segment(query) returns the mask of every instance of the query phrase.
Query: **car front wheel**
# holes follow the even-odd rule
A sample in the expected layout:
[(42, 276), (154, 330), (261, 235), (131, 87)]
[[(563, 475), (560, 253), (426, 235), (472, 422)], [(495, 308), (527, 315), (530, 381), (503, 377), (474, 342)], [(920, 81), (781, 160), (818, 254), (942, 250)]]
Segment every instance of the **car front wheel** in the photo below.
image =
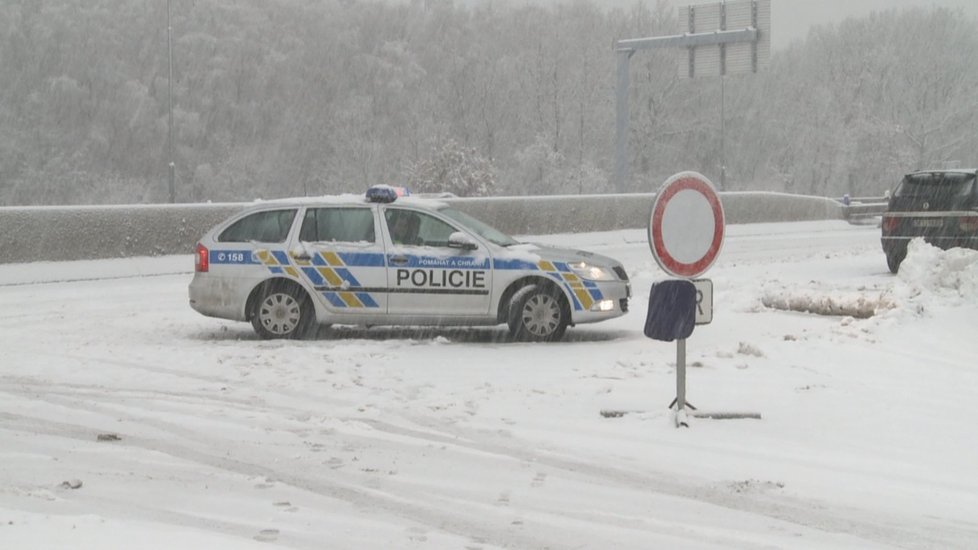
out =
[(294, 284), (272, 283), (264, 291), (256, 303), (252, 318), (252, 324), (257, 334), (264, 339), (294, 339), (307, 337), (313, 328), (315, 315), (312, 303), (303, 291)]
[(536, 285), (530, 285), (515, 293), (510, 303), (508, 324), (511, 333), (516, 340), (544, 342), (555, 341), (561, 339), (569, 323), (569, 315), (567, 309), (562, 305), (560, 291), (555, 288), (549, 288)]

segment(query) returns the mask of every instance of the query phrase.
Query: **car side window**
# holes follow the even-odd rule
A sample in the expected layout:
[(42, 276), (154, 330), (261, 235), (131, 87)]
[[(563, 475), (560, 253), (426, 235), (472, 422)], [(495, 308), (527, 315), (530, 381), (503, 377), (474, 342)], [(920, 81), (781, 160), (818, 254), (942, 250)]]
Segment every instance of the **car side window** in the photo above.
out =
[(335, 207), (329, 208), (310, 208), (306, 212), (300, 234), (300, 240), (307, 242), (333, 242), (374, 243), (376, 239), (375, 234), (373, 210), (367, 208)]
[(247, 242), (280, 243), (286, 240), (296, 213), (294, 209), (288, 210), (276, 210), (257, 212), (247, 216), (235, 222), (221, 233), (217, 240), (221, 242)]
[(386, 209), (385, 216), (393, 244), (425, 246), (447, 247), (450, 235), (457, 230), (449, 224), (433, 216), (421, 212), (399, 209)]

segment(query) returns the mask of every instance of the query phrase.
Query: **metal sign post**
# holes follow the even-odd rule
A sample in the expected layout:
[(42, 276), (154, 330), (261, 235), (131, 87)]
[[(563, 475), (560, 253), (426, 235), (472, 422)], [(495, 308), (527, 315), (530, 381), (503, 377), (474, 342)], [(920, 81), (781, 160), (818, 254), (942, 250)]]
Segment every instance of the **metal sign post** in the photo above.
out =
[(168, 92), (167, 96), (168, 108), (167, 147), (168, 184), (169, 198), (169, 203), (175, 203), (175, 165), (173, 159), (173, 122), (172, 93), (173, 85), (172, 40), (171, 11), (171, 1), (167, 0), (166, 12), (167, 16), (167, 35), (168, 69)]
[[(689, 427), (685, 412), (686, 404), (686, 339), (681, 339), (677, 341), (677, 379), (676, 383), (677, 387), (676, 392), (676, 413), (675, 422), (677, 427)], [(695, 408), (690, 405), (691, 408)]]

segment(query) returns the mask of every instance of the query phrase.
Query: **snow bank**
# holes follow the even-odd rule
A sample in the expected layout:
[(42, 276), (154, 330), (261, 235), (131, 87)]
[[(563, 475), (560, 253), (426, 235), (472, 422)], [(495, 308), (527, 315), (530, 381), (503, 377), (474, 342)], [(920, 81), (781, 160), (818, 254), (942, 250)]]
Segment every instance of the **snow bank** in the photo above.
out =
[(785, 286), (777, 282), (768, 282), (762, 288), (761, 303), (768, 308), (835, 316), (846, 316), (863, 319), (878, 315), (891, 316), (924, 315), (928, 308), (957, 306), (978, 303), (978, 251), (959, 248), (942, 250), (919, 239), (915, 239), (909, 244), (907, 257), (901, 265), (898, 275), (888, 284), (882, 287), (836, 288), (822, 281), (810, 281), (806, 287)]
[(926, 314), (928, 307), (950, 307), (978, 303), (978, 251), (960, 248), (942, 250), (919, 239), (910, 241), (907, 257), (901, 265), (898, 274), (890, 292), (891, 299), (904, 312), (908, 311), (918, 315)]
[(955, 248), (945, 251), (927, 243), (918, 238), (910, 242), (907, 257), (900, 267), (898, 277), (904, 284), (922, 292), (929, 292), (951, 298), (959, 298), (972, 301), (978, 296), (978, 251), (960, 248)]

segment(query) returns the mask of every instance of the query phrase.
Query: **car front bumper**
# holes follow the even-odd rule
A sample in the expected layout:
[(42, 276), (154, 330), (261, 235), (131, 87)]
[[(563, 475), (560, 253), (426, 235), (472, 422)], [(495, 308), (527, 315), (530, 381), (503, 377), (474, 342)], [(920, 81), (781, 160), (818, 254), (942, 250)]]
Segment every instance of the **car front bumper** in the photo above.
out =
[(597, 322), (621, 316), (628, 312), (628, 302), (631, 295), (630, 283), (622, 281), (598, 283), (595, 288), (601, 293), (600, 298), (594, 300), (588, 309), (582, 309), (571, 311), (572, 323), (581, 324)]

